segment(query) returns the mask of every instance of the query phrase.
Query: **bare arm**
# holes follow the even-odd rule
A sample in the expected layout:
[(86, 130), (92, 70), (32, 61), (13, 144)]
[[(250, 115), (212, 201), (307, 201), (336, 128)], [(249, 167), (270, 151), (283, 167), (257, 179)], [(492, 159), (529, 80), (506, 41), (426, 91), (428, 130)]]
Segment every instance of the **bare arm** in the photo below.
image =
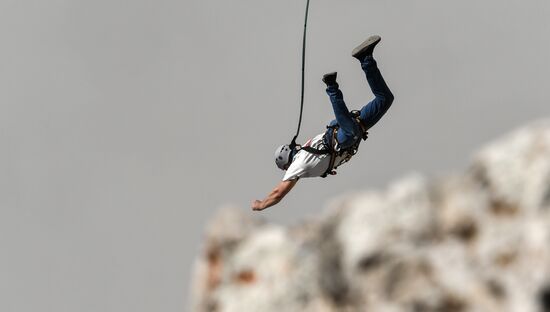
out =
[(296, 180), (283, 181), (278, 184), (264, 200), (255, 200), (252, 204), (252, 209), (256, 211), (260, 211), (264, 209), (268, 208), (280, 202), (284, 197), (294, 186), (297, 183), (298, 179), (294, 179)]

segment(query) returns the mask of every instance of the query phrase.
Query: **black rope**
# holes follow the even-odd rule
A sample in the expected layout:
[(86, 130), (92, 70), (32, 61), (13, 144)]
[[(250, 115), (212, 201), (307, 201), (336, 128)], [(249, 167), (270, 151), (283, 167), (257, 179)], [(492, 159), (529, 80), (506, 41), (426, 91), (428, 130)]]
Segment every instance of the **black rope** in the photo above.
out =
[(305, 71), (305, 58), (306, 44), (307, 22), (308, 18), (309, 4), (310, 0), (307, 0), (305, 14), (304, 28), (303, 35), (302, 55), (301, 84), (301, 93), (300, 112), (298, 126), (297, 131), (291, 142), (291, 148), (297, 147), (296, 140), (300, 131), (303, 112), (304, 96), (304, 91), (305, 77), (304, 79)]

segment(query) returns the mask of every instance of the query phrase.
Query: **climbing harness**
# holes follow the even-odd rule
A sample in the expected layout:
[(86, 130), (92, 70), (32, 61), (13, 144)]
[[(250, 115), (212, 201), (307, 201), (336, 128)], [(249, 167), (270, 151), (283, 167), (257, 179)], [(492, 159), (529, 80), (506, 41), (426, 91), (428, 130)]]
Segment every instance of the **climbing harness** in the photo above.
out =
[[(329, 165), (326, 171), (320, 176), (324, 178), (330, 175), (335, 175), (337, 167), (347, 162), (357, 153), (361, 140), (357, 139), (351, 146), (344, 149), (336, 149), (337, 140), (336, 139), (339, 128), (339, 124), (326, 126), (328, 130), (324, 134), (322, 147), (319, 149), (308, 146), (301, 147), (300, 149), (313, 154), (320, 155), (324, 155), (328, 154), (330, 157)], [(360, 118), (360, 111), (354, 110), (350, 112), (352, 117), (360, 127), (362, 131), (362, 140), (366, 140), (368, 137), (367, 127)], [(336, 164), (337, 157), (343, 158)]]

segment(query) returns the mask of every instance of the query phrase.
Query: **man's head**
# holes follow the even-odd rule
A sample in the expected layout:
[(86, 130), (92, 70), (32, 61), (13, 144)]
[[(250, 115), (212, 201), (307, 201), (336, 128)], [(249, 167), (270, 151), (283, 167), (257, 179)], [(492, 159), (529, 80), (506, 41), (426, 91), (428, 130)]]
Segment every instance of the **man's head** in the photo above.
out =
[(294, 155), (295, 154), (293, 149), (291, 149), (290, 145), (286, 144), (277, 148), (275, 152), (275, 160), (277, 167), (281, 169), (282, 170), (287, 170), (291, 163)]

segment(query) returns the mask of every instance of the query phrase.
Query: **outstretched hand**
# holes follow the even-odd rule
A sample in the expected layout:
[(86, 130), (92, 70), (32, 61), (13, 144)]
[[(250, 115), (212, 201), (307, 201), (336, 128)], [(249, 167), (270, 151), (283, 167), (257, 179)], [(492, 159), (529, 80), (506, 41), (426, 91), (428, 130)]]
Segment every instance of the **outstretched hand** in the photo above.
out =
[(252, 206), (253, 211), (260, 211), (272, 206), (276, 204), (282, 200), (282, 199), (294, 186), (297, 183), (298, 179), (294, 179), (296, 180), (281, 181), (266, 198), (262, 201), (258, 200), (253, 201)]
[(262, 201), (258, 200), (254, 200), (252, 203), (252, 210), (255, 211), (260, 211), (264, 209), (266, 208), (261, 206), (264, 206), (262, 205)]

